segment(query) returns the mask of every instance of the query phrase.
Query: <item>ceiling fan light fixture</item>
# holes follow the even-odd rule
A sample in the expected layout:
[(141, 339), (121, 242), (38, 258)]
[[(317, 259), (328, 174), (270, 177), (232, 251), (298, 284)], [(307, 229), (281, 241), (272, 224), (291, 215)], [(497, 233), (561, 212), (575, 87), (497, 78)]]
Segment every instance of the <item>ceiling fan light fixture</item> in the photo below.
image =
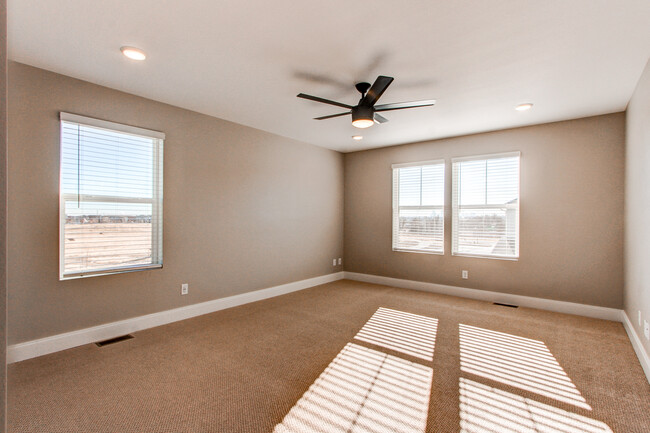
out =
[(370, 107), (360, 106), (356, 106), (351, 110), (352, 120), (352, 125), (358, 128), (367, 128), (374, 125), (374, 110)]
[(352, 122), (352, 125), (356, 127), (361, 129), (368, 128), (368, 127), (373, 126), (374, 122), (373, 120), (367, 119), (357, 119)]

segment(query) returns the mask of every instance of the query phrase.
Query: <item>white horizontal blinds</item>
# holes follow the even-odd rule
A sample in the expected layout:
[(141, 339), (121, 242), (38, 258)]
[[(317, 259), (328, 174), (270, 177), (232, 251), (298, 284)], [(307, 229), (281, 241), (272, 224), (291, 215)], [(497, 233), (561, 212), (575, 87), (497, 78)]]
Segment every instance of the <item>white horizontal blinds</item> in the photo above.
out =
[(157, 132), (151, 131), (155, 137), (123, 132), (136, 130), (140, 133), (145, 130), (88, 119), (93, 125), (81, 123), (84, 117), (61, 114), (61, 278), (66, 278), (162, 266), (162, 174), (163, 140)]
[(393, 165), (393, 250), (426, 252), (433, 253), (443, 253), (444, 239), (444, 161), (435, 161), (414, 165)]
[(505, 258), (519, 258), (519, 152), (470, 158), (461, 158), (452, 160), (452, 254)]

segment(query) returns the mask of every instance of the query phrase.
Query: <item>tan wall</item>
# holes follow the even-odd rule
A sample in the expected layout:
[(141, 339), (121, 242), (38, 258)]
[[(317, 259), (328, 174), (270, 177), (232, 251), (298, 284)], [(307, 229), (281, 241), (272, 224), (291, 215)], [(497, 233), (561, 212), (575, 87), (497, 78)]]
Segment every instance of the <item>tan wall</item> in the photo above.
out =
[(6, 178), (7, 146), (7, 100), (6, 96), (7, 72), (7, 60), (6, 55), (7, 49), (6, 0), (0, 0), (0, 433), (5, 432), (6, 396), (6, 317), (7, 313), (6, 296), (6, 213), (6, 189), (7, 185)]
[[(346, 271), (363, 273), (616, 308), (622, 308), (623, 292), (623, 237), (624, 139), (625, 115), (620, 113), (596, 117), (352, 153), (345, 154), (345, 249)], [(521, 185), (520, 260), (512, 261), (451, 256), (451, 175), (450, 158), (502, 152), (521, 151)], [(447, 160), (446, 182), (445, 255), (393, 252), (391, 246), (391, 164), (438, 159)], [(469, 280), (460, 279), (463, 268), (469, 271)]]
[[(332, 267), (332, 259), (343, 255), (343, 158), (341, 154), (250, 128), (16, 63), (10, 63), (9, 70), (9, 248), (8, 266), (9, 308), (9, 343), (13, 344), (65, 332), (340, 271), (341, 266)], [(58, 254), (59, 110), (160, 131), (166, 133), (164, 159), (164, 269), (58, 282)], [(189, 283), (190, 295), (180, 296), (180, 284)]]
[(641, 311), (642, 318), (650, 322), (650, 156), (650, 61), (649, 61), (628, 106), (627, 115), (626, 142), (626, 208), (625, 221), (626, 225), (625, 246), (625, 310), (642, 341), (646, 351), (650, 356), (650, 342), (643, 337), (643, 325), (638, 323), (638, 311)]

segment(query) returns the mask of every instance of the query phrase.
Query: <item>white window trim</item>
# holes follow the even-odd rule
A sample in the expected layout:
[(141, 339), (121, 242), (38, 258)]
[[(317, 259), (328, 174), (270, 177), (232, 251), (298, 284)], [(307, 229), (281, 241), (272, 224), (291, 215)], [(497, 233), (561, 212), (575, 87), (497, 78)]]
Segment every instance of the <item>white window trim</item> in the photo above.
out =
[(471, 156), (455, 157), (451, 158), (452, 165), (455, 162), (462, 162), (475, 160), (496, 159), (513, 157), (517, 156), (521, 158), (521, 151), (513, 151), (511, 152), (505, 152), (492, 154), (472, 155)]
[[(159, 269), (164, 266), (158, 263), (108, 268), (104, 269), (70, 273), (65, 273), (65, 199), (80, 197), (78, 195), (62, 194), (62, 184), (59, 188), (59, 280), (66, 280), (138, 271), (152, 269)], [(64, 112), (60, 112), (59, 119), (63, 121), (113, 131), (164, 141), (166, 135), (161, 132), (132, 126), (79, 115)], [(161, 219), (162, 213), (163, 190), (161, 186), (158, 198), (147, 198), (119, 197), (87, 195), (82, 196), (85, 201), (111, 202), (152, 203), (152, 219), (156, 214)], [(163, 174), (160, 166), (164, 150), (162, 144), (154, 147), (154, 161), (157, 166), (154, 172), (158, 174), (157, 184), (162, 186)], [(162, 253), (162, 241), (159, 245), (158, 236), (152, 236), (152, 261), (159, 261)], [(62, 176), (60, 175), (60, 182), (62, 182)], [(162, 220), (157, 223), (162, 225)]]
[(164, 140), (165, 138), (165, 134), (161, 132), (137, 127), (98, 119), (74, 114), (64, 112), (60, 112), (60, 121), (66, 121), (108, 130), (121, 132), (134, 135)]
[[(514, 151), (492, 154), (485, 154), (451, 158), (452, 176), (451, 189), (452, 187), (452, 212), (451, 216), (452, 222), (452, 246), (451, 250), (452, 256), (475, 258), (481, 258), (512, 261), (518, 261), (521, 256), (520, 230), (521, 188), (521, 151)], [(457, 224), (454, 217), (458, 209), (458, 203), (454, 198), (456, 193), (455, 188), (457, 180), (454, 175), (454, 163), (477, 160), (509, 158), (511, 157), (519, 157), (518, 174), (518, 206), (516, 230), (517, 242), (517, 250), (518, 254), (516, 257), (510, 256), (488, 255), (461, 253), (455, 252), (457, 245), (457, 240), (454, 234)], [(484, 209), (491, 208), (503, 208), (503, 205), (476, 205), (476, 208), (480, 208)], [(467, 208), (474, 207), (469, 205), (462, 207)]]
[(445, 220), (444, 216), (445, 210), (445, 204), (441, 205), (417, 206), (403, 206), (400, 208), (425, 209), (438, 209), (443, 211), (443, 225), (442, 227), (443, 245), (442, 251), (427, 251), (419, 249), (396, 248), (396, 232), (395, 227), (399, 227), (399, 190), (395, 190), (395, 178), (398, 172), (396, 169), (402, 168), (431, 165), (443, 165), (444, 169), (443, 184), (443, 202), (445, 194), (445, 180), (447, 168), (445, 159), (440, 159), (436, 160), (431, 160), (415, 162), (391, 164), (392, 174), (392, 186), (393, 190), (392, 211), (392, 222), (391, 233), (392, 251), (424, 254), (441, 255), (445, 254), (444, 242), (445, 234)]

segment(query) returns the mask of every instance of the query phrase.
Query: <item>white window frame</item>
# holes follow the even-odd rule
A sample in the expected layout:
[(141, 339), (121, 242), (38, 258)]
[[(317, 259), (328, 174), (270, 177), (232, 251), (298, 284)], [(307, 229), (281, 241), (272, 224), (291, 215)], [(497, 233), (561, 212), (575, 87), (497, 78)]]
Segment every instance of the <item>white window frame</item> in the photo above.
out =
[[(61, 132), (60, 145), (63, 146), (63, 123), (66, 122), (138, 136), (155, 139), (157, 142), (153, 149), (154, 179), (153, 198), (142, 198), (111, 196), (67, 194), (63, 193), (62, 161), (60, 162), (59, 211), (59, 279), (64, 280), (145, 270), (162, 268), (162, 245), (163, 233), (162, 229), (163, 177), (163, 154), (165, 134), (161, 132), (64, 112), (60, 112), (60, 126)], [(65, 272), (65, 224), (66, 220), (65, 201), (79, 199), (85, 202), (147, 203), (152, 205), (152, 263), (148, 264), (128, 266), (116, 266), (81, 272)]]
[[(509, 152), (461, 157), (456, 157), (451, 159), (452, 171), (452, 256), (483, 258), (503, 260), (518, 261), (520, 256), (520, 220), (521, 198), (521, 151), (515, 151)], [(515, 229), (517, 256), (509, 256), (485, 254), (458, 253), (458, 218), (459, 214), (458, 179), (458, 172), (455, 164), (459, 162), (506, 158), (510, 157), (519, 157), (518, 172), (518, 188), (517, 211), (517, 217)], [(471, 208), (478, 209), (506, 209), (506, 205), (463, 205), (462, 208), (467, 209)]]
[[(446, 169), (446, 162), (443, 158), (437, 160), (433, 160), (405, 163), (391, 164), (392, 174), (392, 186), (393, 190), (392, 211), (392, 250), (398, 252), (403, 252), (427, 254), (441, 255), (445, 255), (445, 207)], [(442, 236), (443, 242), (441, 251), (434, 251), (417, 249), (399, 248), (398, 245), (399, 219), (400, 209), (422, 209), (441, 210), (443, 223), (442, 226)], [(399, 169), (401, 168), (426, 166), (429, 165), (443, 165), (443, 205), (414, 206), (399, 206)]]

